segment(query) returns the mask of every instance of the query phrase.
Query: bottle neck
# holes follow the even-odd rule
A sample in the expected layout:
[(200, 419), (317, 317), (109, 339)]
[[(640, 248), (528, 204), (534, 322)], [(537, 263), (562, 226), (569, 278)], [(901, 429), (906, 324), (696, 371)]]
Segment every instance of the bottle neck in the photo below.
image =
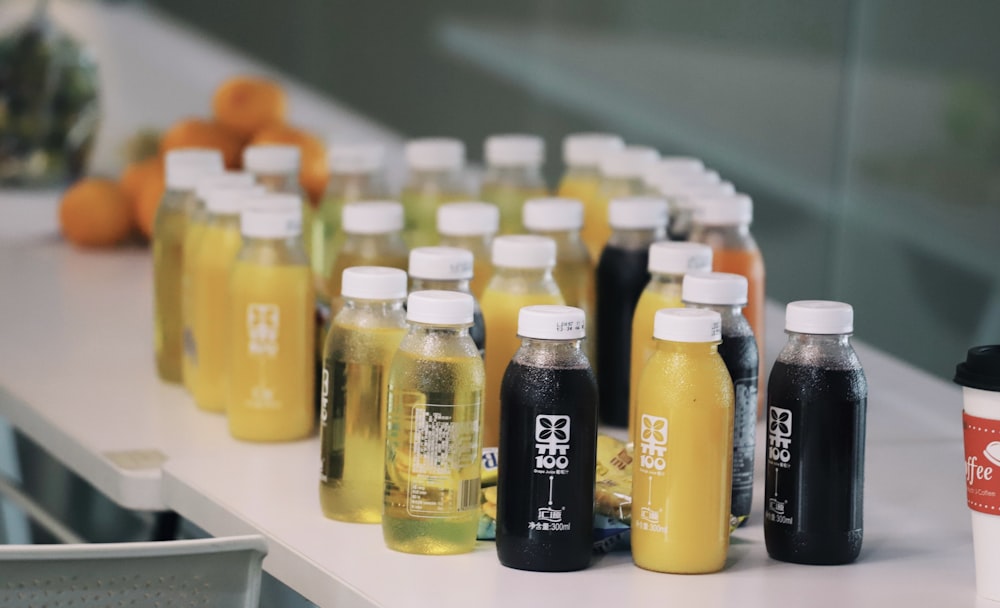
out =
[(663, 289), (672, 288), (681, 289), (683, 282), (684, 274), (661, 273), (653, 271), (655, 272), (651, 272), (651, 278), (650, 283), (654, 288)]
[(582, 348), (582, 340), (578, 339), (568, 340), (548, 340), (526, 337), (522, 337), (520, 348), (513, 358), (515, 362), (524, 365), (540, 367), (567, 367), (572, 368), (591, 367)]
[(465, 293), (470, 293), (469, 279), (426, 279), (413, 277), (411, 280), (411, 291), (434, 290), (454, 291)]
[(440, 339), (453, 339), (465, 337), (469, 337), (469, 331), (470, 325), (446, 325), (428, 324), (412, 321), (408, 321), (409, 329), (409, 334), (413, 336)]
[(342, 310), (346, 310), (355, 311), (361, 313), (368, 313), (380, 316), (387, 316), (397, 313), (403, 313), (405, 299), (383, 299), (377, 300), (348, 297), (344, 297)]
[(287, 193), (301, 196), (302, 192), (299, 183), (297, 174), (291, 173), (258, 173), (254, 175), (258, 184), (270, 192), (279, 193)]
[(582, 243), (579, 229), (571, 229), (567, 230), (550, 231), (536, 230), (531, 230), (533, 234), (544, 236), (553, 239), (557, 244), (557, 250), (561, 250), (566, 246), (573, 246)]
[(697, 303), (685, 301), (685, 307), (702, 309), (715, 311), (720, 314), (722, 334), (728, 339), (743, 336), (753, 336), (753, 331), (747, 319), (742, 315), (742, 305), (716, 305)]
[(494, 233), (482, 233), (482, 234), (464, 235), (440, 235), (440, 244), (443, 246), (450, 246), (462, 248), (475, 252), (480, 251), (489, 252)]
[(655, 339), (656, 347), (658, 351), (670, 354), (678, 354), (688, 356), (710, 356), (718, 353), (718, 349), (719, 341), (707, 342), (678, 342), (667, 340)]
[(500, 277), (506, 279), (516, 279), (528, 282), (541, 282), (552, 281), (552, 268), (515, 268), (500, 266), (494, 266), (494, 276)]
[(830, 334), (826, 335), (801, 333), (786, 331), (788, 341), (778, 357), (779, 361), (789, 364), (807, 365), (835, 369), (857, 369), (861, 367), (860, 362), (850, 342), (850, 334)]
[(636, 250), (647, 249), (652, 243), (666, 239), (666, 227), (657, 227), (655, 228), (631, 229), (614, 228), (612, 233), (607, 244), (623, 249)]
[(535, 165), (492, 165), (487, 168), (486, 180), (493, 182), (515, 183), (519, 184), (534, 185), (541, 181), (541, 174), (540, 167)]

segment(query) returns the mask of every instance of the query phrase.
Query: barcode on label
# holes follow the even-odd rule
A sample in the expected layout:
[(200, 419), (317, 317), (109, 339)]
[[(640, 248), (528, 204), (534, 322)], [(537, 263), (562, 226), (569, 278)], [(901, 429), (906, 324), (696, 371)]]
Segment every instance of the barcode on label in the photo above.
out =
[(463, 511), (479, 507), (480, 501), (480, 478), (462, 480), (460, 485), (458, 511)]

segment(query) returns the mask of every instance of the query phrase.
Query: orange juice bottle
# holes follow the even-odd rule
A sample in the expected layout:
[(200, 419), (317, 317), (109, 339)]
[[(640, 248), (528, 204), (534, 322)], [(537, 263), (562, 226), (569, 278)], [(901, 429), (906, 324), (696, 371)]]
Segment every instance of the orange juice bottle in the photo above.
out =
[(483, 181), (480, 194), (482, 200), (495, 204), (500, 211), (500, 234), (513, 234), (523, 232), (522, 219), (522, 207), (529, 198), (545, 196), (548, 192), (541, 171), (545, 156), (544, 141), (536, 135), (513, 134), (492, 135), (485, 140), (484, 152), (487, 168)]
[(455, 138), (418, 138), (407, 142), (404, 151), (409, 175), (400, 195), (405, 214), (404, 239), (409, 247), (433, 245), (436, 240), (435, 225), (437, 208), (443, 203), (467, 198), (468, 190), (463, 173), (465, 164), (465, 145)]
[(286, 206), (287, 197), (282, 195), (265, 195), (254, 200), (253, 205), (241, 213), (242, 246), (233, 267), (230, 283), (229, 397), (227, 407), (230, 433), (238, 439), (253, 441), (286, 441), (306, 437), (312, 432), (314, 424), (314, 364), (315, 352), (314, 295), (310, 266), (301, 241), (301, 205)]
[(594, 215), (599, 212), (596, 201), (600, 185), (599, 164), (602, 156), (608, 152), (623, 149), (624, 143), (620, 136), (604, 133), (575, 133), (564, 137), (562, 144), (562, 154), (566, 170), (561, 179), (558, 188), (557, 196), (580, 200), (584, 204), (585, 230), (589, 224), (600, 223), (600, 218)]
[(597, 197), (591, 211), (586, 217), (583, 232), (583, 238), (591, 254), (592, 259), (598, 259), (611, 234), (611, 227), (608, 221), (610, 201), (617, 198), (645, 195), (646, 189), (643, 179), (647, 168), (659, 158), (659, 154), (655, 149), (642, 146), (627, 146), (621, 149), (607, 152), (601, 158), (599, 168), (601, 179)]
[(182, 381), (182, 363), (184, 338), (183, 325), (183, 274), (186, 238), (189, 219), (197, 207), (195, 188), (200, 179), (207, 175), (223, 173), (222, 155), (217, 150), (199, 149), (183, 149), (167, 152), (165, 161), (166, 183), (167, 189), (159, 206), (154, 220), (152, 240), (154, 303), (154, 348), (158, 375), (162, 380), (178, 383)]
[(647, 361), (654, 351), (653, 325), (656, 312), (663, 308), (682, 308), (682, 280), (688, 272), (703, 272), (711, 270), (712, 250), (707, 245), (694, 243), (658, 242), (649, 247), (648, 269), (651, 277), (640, 296), (633, 315), (630, 365), (629, 416), (629, 434), (634, 443), (635, 416), (639, 379)]
[(729, 542), (734, 397), (732, 380), (717, 350), (721, 337), (721, 316), (715, 311), (695, 309), (665, 309), (657, 312), (654, 325), (657, 348), (642, 373), (637, 404), (636, 456), (633, 465), (633, 485), (631, 537), (633, 561), (644, 569), (674, 573), (707, 573), (721, 570), (725, 563)]
[(491, 253), (491, 243), (499, 228), (499, 211), (495, 205), (483, 202), (457, 202), (443, 205), (437, 211), (437, 229), (439, 236), (439, 245), (462, 248), (472, 252), (474, 258), (473, 277), (470, 283), (470, 291), (479, 300), (492, 274)]
[(507, 235), (495, 238), (492, 245), (492, 258), (494, 273), (484, 292), (481, 302), (487, 337), (485, 355), (486, 383), (483, 413), (483, 446), (496, 447), (499, 441), (500, 391), (502, 378), (509, 363), (520, 346), (520, 340), (517, 334), (518, 313), (522, 307), (539, 304), (555, 304), (564, 305), (565, 301), (552, 275), (555, 264), (556, 244), (552, 239), (535, 235)]

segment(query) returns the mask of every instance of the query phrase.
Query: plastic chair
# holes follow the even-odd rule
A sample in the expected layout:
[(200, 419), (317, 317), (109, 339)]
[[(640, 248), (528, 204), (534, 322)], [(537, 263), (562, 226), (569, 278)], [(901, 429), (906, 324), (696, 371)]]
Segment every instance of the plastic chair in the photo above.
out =
[(253, 535), (224, 538), (153, 542), (59, 545), (0, 545), (0, 606), (14, 608), (77, 608), (104, 607), (153, 608), (182, 607), (257, 608), (259, 601), (262, 561), (268, 549), (264, 537)]

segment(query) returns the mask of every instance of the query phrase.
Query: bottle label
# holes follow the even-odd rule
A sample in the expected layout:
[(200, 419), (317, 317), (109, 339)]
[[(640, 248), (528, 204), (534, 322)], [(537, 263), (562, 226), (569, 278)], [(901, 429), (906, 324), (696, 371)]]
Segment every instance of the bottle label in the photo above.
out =
[[(248, 356), (251, 360), (256, 359), (272, 360), (277, 358), (279, 350), (280, 308), (277, 304), (269, 303), (248, 303), (246, 317), (246, 325), (248, 342), (247, 347)], [(250, 387), (248, 400), (243, 404), (247, 407), (258, 409), (280, 409), (282, 404), (274, 389), (267, 381), (268, 374), (258, 374), (256, 385)]]
[(636, 482), (640, 483), (644, 480), (647, 486), (645, 489), (646, 505), (633, 504), (633, 524), (636, 529), (651, 532), (667, 534), (667, 529), (662, 507), (656, 508), (662, 501), (653, 501), (653, 479), (665, 476), (668, 435), (668, 420), (664, 417), (642, 414), (640, 419), (639, 440), (639, 457), (637, 463), (641, 477), (637, 477)]
[(753, 483), (756, 417), (758, 396), (757, 375), (734, 381), (735, 405), (735, 415), (733, 453), (733, 468), (732, 485), (733, 491), (751, 491)]
[(786, 485), (790, 486), (795, 483), (795, 472), (791, 471), (793, 452), (797, 447), (794, 443), (792, 435), (793, 423), (793, 412), (789, 409), (769, 405), (767, 409), (767, 465), (770, 473), (773, 469), (773, 489), (766, 498), (765, 519), (770, 522), (783, 525), (794, 525), (792, 514), (795, 506), (781, 490), (783, 478), (787, 478)]
[(414, 407), (411, 420), (410, 458), (407, 488), (407, 512), (414, 517), (447, 517), (467, 510), (480, 508), (480, 481), (479, 424), (477, 404), (457, 405), (422, 404)]
[(533, 474), (541, 479), (535, 482), (535, 486), (547, 488), (547, 492), (535, 510), (536, 518), (528, 521), (527, 528), (531, 531), (564, 532), (571, 530), (571, 523), (564, 521), (565, 505), (557, 504), (555, 499), (563, 493), (556, 491), (556, 479), (570, 473), (570, 438), (571, 428), (569, 415), (552, 415), (540, 414), (535, 416), (535, 454)]
[(1000, 514), (1000, 420), (984, 419), (963, 412), (964, 443), (965, 447), (967, 494), (967, 502), (970, 509), (983, 513), (994, 515)]

